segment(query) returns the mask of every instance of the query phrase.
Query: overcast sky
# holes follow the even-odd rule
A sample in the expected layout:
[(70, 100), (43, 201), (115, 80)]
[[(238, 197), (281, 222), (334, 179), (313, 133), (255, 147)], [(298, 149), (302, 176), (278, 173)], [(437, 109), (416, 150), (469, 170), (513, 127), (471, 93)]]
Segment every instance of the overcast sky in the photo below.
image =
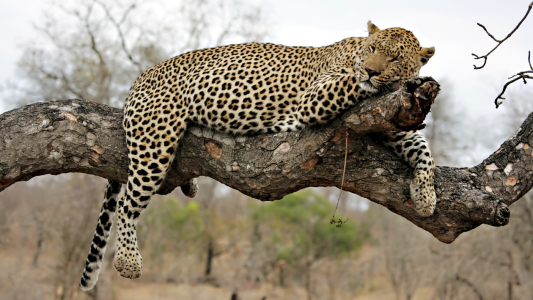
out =
[[(423, 47), (436, 46), (436, 54), (422, 70), (421, 75), (429, 75), (439, 80), (445, 79), (450, 86), (443, 86), (442, 89), (452, 89), (452, 95), (455, 105), (462, 110), (468, 112), (470, 117), (491, 126), (491, 121), (505, 113), (503, 109), (494, 110), (493, 101), (508, 77), (519, 71), (527, 70), (527, 51), (533, 48), (533, 12), (516, 33), (494, 53), (490, 56), (486, 68), (474, 71), (472, 53), (484, 55), (496, 45), (476, 23), (482, 23), (498, 38), (503, 38), (512, 30), (525, 13), (531, 0), (472, 0), (425, 1), (411, 0), (394, 1), (322, 0), (252, 0), (256, 3), (263, 3), (266, 11), (272, 23), (267, 41), (289, 45), (318, 46), (330, 44), (350, 36), (366, 36), (366, 21), (371, 20), (380, 28), (401, 27), (411, 30), (418, 37)], [(17, 44), (22, 41), (30, 40), (34, 34), (31, 23), (39, 19), (41, 10), (45, 1), (35, 0), (0, 1), (0, 35), (2, 42), (0, 49), (0, 83), (4, 83), (6, 79), (14, 76), (17, 61), (21, 54)], [(525, 87), (533, 88), (533, 83)]]

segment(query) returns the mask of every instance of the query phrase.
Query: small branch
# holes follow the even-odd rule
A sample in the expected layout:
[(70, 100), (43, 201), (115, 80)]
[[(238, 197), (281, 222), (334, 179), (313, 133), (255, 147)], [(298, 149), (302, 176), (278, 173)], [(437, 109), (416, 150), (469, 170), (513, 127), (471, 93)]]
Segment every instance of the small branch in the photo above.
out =
[(115, 27), (119, 36), (121, 44), (121, 48), (128, 58), (137, 68), (139, 74), (143, 72), (143, 68), (139, 62), (135, 60), (129, 50), (128, 50), (123, 32), (120, 26), (126, 19), (130, 12), (136, 7), (136, 3), (131, 4), (124, 12), (124, 13), (119, 23), (113, 17), (107, 6), (101, 1), (95, 1), (103, 8), (108, 18)]
[(484, 60), (483, 65), (479, 66), (474, 65), (474, 69), (479, 69), (483, 68), (486, 64), (489, 55), (494, 51), (504, 42), (510, 37), (513, 35), (516, 30), (520, 27), (523, 22), (527, 17), (533, 6), (533, 1), (528, 7), (528, 9), (525, 15), (515, 28), (502, 40), (500, 40), (496, 39), (493, 35), (489, 33), (485, 26), (477, 22), (478, 26), (482, 27), (485, 31), (492, 39), (498, 43), (492, 50), (485, 55), (481, 56), (479, 56), (473, 53), (471, 54), (476, 58), (474, 59), (479, 59), (483, 58)]
[(477, 23), (478, 26), (482, 27), (489, 36), (495, 41), (501, 44), (504, 41), (496, 39), (490, 32), (489, 33), (485, 26), (479, 23)]
[(101, 78), (100, 76), (100, 82), (103, 86), (105, 82), (109, 76), (109, 71), (104, 57), (101, 52), (97, 47), (96, 38), (92, 28), (91, 27), (90, 18), (92, 14), (94, 6), (94, 2), (89, 5), (86, 15), (82, 19), (84, 23), (86, 29), (91, 43), (91, 48), (98, 58), (100, 69)]
[(504, 99), (506, 98), (502, 97), (506, 90), (509, 85), (521, 79), (522, 79), (525, 85), (527, 83), (526, 79), (533, 79), (530, 75), (526, 75), (532, 73), (533, 75), (533, 71), (524, 71), (516, 74), (508, 78), (510, 79), (504, 86), (501, 93), (499, 94), (495, 100), (495, 104), (496, 108), (500, 108), (499, 107), (502, 103), (503, 102), (498, 100), (502, 99), (500, 100), (506, 100)]
[(463, 283), (472, 289), (472, 290), (477, 296), (479, 300), (483, 300), (483, 296), (473, 283), (467, 279), (462, 277), (458, 275), (456, 275), (456, 280)]
[(63, 70), (58, 70), (61, 76), (60, 77), (57, 75), (49, 72), (44, 69), (44, 66), (40, 65), (35, 65), (36, 69), (47, 78), (54, 80), (58, 80), (62, 81), (66, 90), (71, 92), (74, 96), (81, 98), (83, 98), (84, 97), (82, 93), (74, 89), (68, 79)]

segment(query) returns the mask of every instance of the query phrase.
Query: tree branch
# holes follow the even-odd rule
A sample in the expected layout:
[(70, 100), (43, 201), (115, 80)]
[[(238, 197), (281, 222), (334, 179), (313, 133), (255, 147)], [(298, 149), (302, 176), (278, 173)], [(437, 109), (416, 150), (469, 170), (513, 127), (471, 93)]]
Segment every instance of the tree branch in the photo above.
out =
[(484, 60), (483, 65), (479, 66), (474, 65), (474, 69), (479, 69), (483, 68), (486, 64), (489, 55), (494, 51), (504, 42), (510, 37), (513, 35), (516, 30), (520, 27), (523, 22), (527, 17), (533, 6), (533, 1), (528, 7), (528, 9), (525, 15), (517, 25), (503, 40), (499, 40), (497, 39), (489, 32), (488, 31), (485, 26), (479, 23), (476, 24), (481, 27), (482, 27), (487, 34), (495, 41), (498, 43), (494, 48), (485, 55), (481, 56), (479, 56), (473, 53), (471, 54), (476, 58), (474, 59), (479, 59), (483, 58)]
[[(483, 68), (486, 64), (489, 55), (493, 52), (504, 42), (510, 37), (514, 34), (514, 33), (521, 25), (526, 18), (533, 7), (533, 2), (531, 2), (525, 15), (513, 30), (502, 40), (497, 39), (488, 31), (484, 25), (477, 23), (480, 27), (482, 27), (485, 31), (492, 39), (498, 43), (492, 50), (485, 55), (479, 56), (473, 53), (471, 54), (477, 59), (484, 59), (483, 65), (479, 66), (474, 65), (474, 69), (479, 69)], [(528, 52), (528, 61), (531, 71), (524, 71), (520, 72), (515, 75), (509, 77), (510, 81), (505, 84), (501, 93), (497, 97), (494, 102), (497, 109), (502, 103), (500, 100), (506, 100), (502, 97), (506, 90), (508, 86), (519, 79), (523, 79), (525, 85), (527, 83), (525, 79), (531, 79), (531, 76), (525, 74), (529, 73), (533, 73), (533, 68), (531, 65), (530, 56), (530, 52)], [(512, 78), (516, 76), (519, 77)]]
[[(480, 164), (472, 168), (438, 167), (436, 171), (436, 190), (438, 202), (434, 215), (427, 218), (418, 217), (408, 192), (413, 170), (368, 133), (419, 128), (439, 90), (438, 84), (429, 77), (411, 79), (398, 91), (363, 101), (328, 125), (311, 127), (300, 131), (250, 136), (237, 136), (220, 133), (203, 127), (191, 127), (184, 136), (171, 169), (158, 193), (166, 194), (192, 177), (208, 176), (259, 200), (268, 201), (279, 199), (290, 193), (311, 186), (341, 186), (345, 152), (345, 130), (349, 130), (348, 160), (344, 190), (358, 194), (384, 206), (432, 234), (441, 241), (450, 243), (462, 233), (483, 224), (498, 226), (507, 224), (509, 219), (509, 206), (533, 187), (533, 147), (533, 115), (529, 116), (517, 133), (502, 145), (500, 149)], [(62, 100), (29, 105), (0, 115), (0, 191), (17, 182), (41, 175), (80, 172), (91, 174), (125, 183), (127, 179), (127, 153), (122, 125), (122, 110), (83, 100)]]
[[(501, 93), (499, 94), (495, 100), (495, 104), (497, 109), (502, 103), (502, 101), (498, 101), (499, 99), (504, 100), (503, 94), (504, 94), (508, 86), (513, 83), (521, 79), (523, 80), (524, 84), (528, 84), (526, 79), (533, 79), (532, 75), (527, 75), (529, 74), (533, 74), (533, 69), (532, 67), (530, 71), (525, 71), (519, 72), (516, 74), (508, 78), (509, 80), (504, 86)], [(529, 55), (528, 57), (528, 61), (531, 67), (530, 59)]]
[(471, 281), (458, 275), (456, 275), (456, 280), (463, 283), (472, 289), (473, 292), (475, 293), (479, 300), (483, 300), (483, 297), (479, 290), (476, 287)]
[(109, 19), (116, 29), (121, 43), (121, 47), (124, 53), (127, 57), (137, 68), (139, 74), (143, 73), (143, 69), (140, 63), (136, 60), (133, 57), (126, 45), (126, 41), (123, 32), (121, 28), (121, 24), (126, 20), (130, 12), (136, 7), (136, 3), (129, 5), (124, 12), (120, 21), (121, 22), (116, 21), (109, 9), (102, 1), (96, 1), (104, 10), (108, 19)]

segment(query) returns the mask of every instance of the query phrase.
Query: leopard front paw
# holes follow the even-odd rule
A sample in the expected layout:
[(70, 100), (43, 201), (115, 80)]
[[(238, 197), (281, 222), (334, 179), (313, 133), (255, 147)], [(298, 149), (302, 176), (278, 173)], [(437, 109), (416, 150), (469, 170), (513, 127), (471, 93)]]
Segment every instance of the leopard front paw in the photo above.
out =
[(410, 185), (410, 192), (412, 200), (415, 206), (415, 209), (420, 216), (425, 217), (431, 216), (434, 212), (436, 204), (436, 196), (433, 184), (417, 184), (413, 182)]
[(114, 260), (114, 265), (115, 269), (119, 272), (121, 276), (126, 278), (135, 279), (140, 277), (142, 273), (142, 258), (137, 248), (129, 250), (128, 248), (117, 249), (116, 254)]
[(180, 187), (184, 195), (190, 198), (194, 198), (196, 195), (198, 191), (198, 187), (197, 178), (193, 178), (193, 179), (188, 180), (186, 184), (181, 186)]

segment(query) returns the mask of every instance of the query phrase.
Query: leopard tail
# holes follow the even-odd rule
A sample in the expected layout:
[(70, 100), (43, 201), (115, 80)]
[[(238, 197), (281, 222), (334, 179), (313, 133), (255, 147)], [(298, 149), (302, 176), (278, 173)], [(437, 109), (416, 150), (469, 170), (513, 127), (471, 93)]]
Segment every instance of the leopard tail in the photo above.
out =
[(84, 271), (79, 285), (81, 290), (87, 291), (91, 289), (96, 285), (109, 238), (114, 216), (116, 211), (117, 203), (117, 197), (121, 189), (121, 183), (109, 180), (107, 184), (106, 190), (102, 207), (91, 246), (86, 262)]

